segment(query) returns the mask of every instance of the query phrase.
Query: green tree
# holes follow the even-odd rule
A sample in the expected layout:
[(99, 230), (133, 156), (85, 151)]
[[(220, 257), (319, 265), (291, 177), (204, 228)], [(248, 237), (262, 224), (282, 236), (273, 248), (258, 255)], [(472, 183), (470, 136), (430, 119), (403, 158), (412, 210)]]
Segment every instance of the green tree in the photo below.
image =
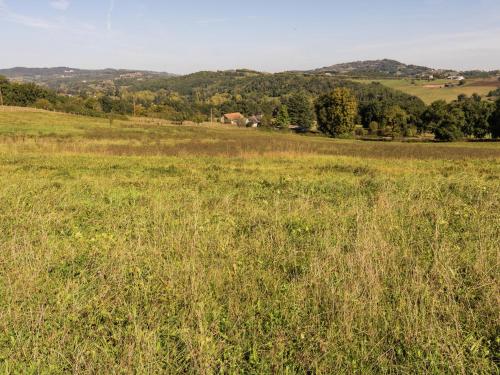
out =
[(465, 122), (462, 131), (465, 136), (474, 136), (478, 138), (484, 138), (489, 132), (489, 123), (488, 121), (493, 109), (491, 104), (482, 100), (480, 96), (474, 93), (470, 98), (464, 95), (460, 96), (455, 103), (456, 106), (460, 107), (464, 114), (465, 118)]
[(111, 113), (113, 111), (114, 107), (114, 102), (113, 100), (110, 96), (106, 95), (99, 98), (99, 102), (100, 106), (101, 107), (103, 112), (107, 113)]
[(433, 132), (437, 140), (448, 141), (453, 141), (463, 137), (463, 131), (465, 124), (465, 115), (460, 106), (453, 104), (447, 104), (445, 101), (442, 100), (436, 101), (431, 104), (422, 115), (422, 124), (424, 130)]
[(462, 110), (456, 107), (451, 107), (444, 115), (442, 119), (438, 122), (436, 127), (434, 131), (436, 139), (444, 141), (454, 141), (459, 139), (463, 137), (462, 129), (465, 123), (465, 116)]
[(85, 108), (91, 110), (89, 111), (101, 112), (102, 110), (101, 105), (98, 99), (94, 98), (95, 97), (91, 97), (86, 99), (84, 104)]
[(311, 101), (309, 97), (306, 93), (302, 91), (298, 91), (293, 94), (290, 98), (288, 102), (288, 111), (290, 116), (290, 120), (292, 124), (297, 125), (303, 128), (309, 129), (312, 125), (314, 120), (314, 114), (313, 107)]
[(290, 124), (290, 118), (288, 110), (288, 108), (286, 105), (282, 105), (279, 109), (276, 120), (276, 125), (280, 128), (287, 128)]
[(272, 116), (266, 114), (262, 116), (261, 122), (260, 126), (263, 128), (271, 128), (272, 126)]
[(206, 119), (203, 115), (199, 114), (195, 114), (197, 115), (194, 115), (192, 121), (193, 119), (193, 123), (194, 122), (199, 125), (199, 124), (203, 123)]
[(46, 99), (40, 98), (42, 99), (38, 99), (34, 104), (34, 107), (40, 109), (48, 110), (52, 110), (54, 108), (52, 103), (51, 103)]
[(355, 121), (357, 114), (357, 101), (350, 89), (344, 88), (336, 88), (329, 94), (320, 96), (315, 106), (319, 129), (323, 132), (334, 137), (351, 133), (354, 131), (355, 125)]
[(99, 98), (99, 103), (101, 107), (103, 112), (108, 113), (115, 113), (120, 114), (133, 113), (133, 107), (131, 103), (126, 102), (126, 101), (116, 97), (111, 97), (106, 95)]
[(448, 104), (443, 100), (439, 100), (434, 102), (426, 109), (422, 115), (421, 121), (420, 132), (424, 133), (425, 132), (434, 132), (438, 125), (442, 122), (445, 117), (448, 110)]
[(388, 108), (387, 109), (384, 114), (386, 125), (390, 127), (393, 134), (402, 134), (400, 133), (406, 134), (408, 126), (409, 117), (405, 110), (403, 110), (400, 106), (395, 105)]
[(360, 106), (359, 111), (362, 123), (365, 128), (369, 128), (372, 122), (382, 123), (384, 119), (384, 112), (383, 103), (378, 100), (371, 100)]
[(490, 131), (493, 138), (500, 138), (500, 97), (495, 103), (495, 108), (489, 119)]

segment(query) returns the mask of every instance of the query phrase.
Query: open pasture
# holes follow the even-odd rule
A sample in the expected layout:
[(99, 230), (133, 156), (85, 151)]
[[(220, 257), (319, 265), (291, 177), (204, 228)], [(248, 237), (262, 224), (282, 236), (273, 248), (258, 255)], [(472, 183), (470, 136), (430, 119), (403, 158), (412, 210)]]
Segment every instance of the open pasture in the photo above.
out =
[(445, 83), (452, 83), (459, 84), (455, 81), (445, 80), (436, 80), (432, 81), (404, 79), (383, 79), (379, 80), (357, 80), (357, 82), (362, 82), (366, 83), (375, 82), (379, 82), (383, 85), (421, 98), (427, 105), (437, 100), (443, 100), (450, 102), (457, 99), (460, 94), (464, 94), (469, 96), (475, 93), (484, 96), (496, 88), (500, 86), (500, 81), (491, 79), (487, 80), (483, 79), (476, 79), (466, 80), (466, 84), (462, 86), (444, 87)]
[(42, 112), (0, 112), (0, 372), (5, 373), (405, 373), (498, 373), (499, 350), (500, 144), (465, 143), (445, 144), (366, 143), (239, 129), (170, 126), (144, 122), (103, 120)]

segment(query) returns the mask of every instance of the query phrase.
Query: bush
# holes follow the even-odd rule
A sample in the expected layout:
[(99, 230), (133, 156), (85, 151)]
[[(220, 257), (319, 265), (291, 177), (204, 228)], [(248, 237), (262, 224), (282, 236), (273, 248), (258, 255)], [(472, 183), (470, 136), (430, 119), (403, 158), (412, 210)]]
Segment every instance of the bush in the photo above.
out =
[(369, 130), (370, 134), (376, 134), (379, 129), (379, 125), (378, 122), (374, 121), (372, 121), (369, 125)]
[(416, 126), (408, 126), (410, 127), (406, 127), (403, 133), (404, 136), (407, 137), (416, 137), (418, 133), (418, 130)]
[(47, 110), (52, 110), (54, 109), (54, 105), (46, 99), (39, 99), (35, 102), (34, 106), (35, 108)]
[(363, 136), (367, 135), (368, 131), (366, 130), (361, 126), (357, 126), (355, 129), (355, 135), (358, 136)]

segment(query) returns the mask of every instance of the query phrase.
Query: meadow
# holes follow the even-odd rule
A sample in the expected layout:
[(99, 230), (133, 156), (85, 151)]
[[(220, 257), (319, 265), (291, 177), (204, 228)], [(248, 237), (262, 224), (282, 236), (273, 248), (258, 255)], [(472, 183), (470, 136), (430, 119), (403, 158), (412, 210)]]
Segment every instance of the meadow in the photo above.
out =
[(355, 80), (358, 82), (364, 83), (379, 82), (384, 86), (404, 92), (408, 94), (416, 96), (423, 100), (426, 104), (430, 104), (435, 101), (442, 100), (449, 102), (456, 100), (459, 95), (463, 94), (470, 96), (473, 94), (478, 94), (482, 96), (486, 95), (500, 86), (500, 81), (491, 79), (474, 79), (466, 80), (466, 84), (462, 86), (444, 87), (445, 83), (458, 83), (450, 80), (436, 80), (432, 81), (405, 79), (382, 79), (380, 80)]
[(144, 120), (113, 121), (37, 111), (0, 112), (0, 373), (321, 373), (467, 373), (490, 374), (499, 372), (500, 349), (499, 268), (500, 228), (500, 143), (421, 144), (360, 142), (242, 129), (176, 126)]

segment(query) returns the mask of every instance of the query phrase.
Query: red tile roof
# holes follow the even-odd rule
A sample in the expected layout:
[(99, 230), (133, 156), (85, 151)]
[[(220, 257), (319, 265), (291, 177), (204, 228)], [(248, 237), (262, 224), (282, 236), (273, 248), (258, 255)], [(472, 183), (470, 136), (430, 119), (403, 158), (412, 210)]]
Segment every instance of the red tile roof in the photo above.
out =
[(244, 116), (240, 113), (231, 113), (227, 114), (224, 114), (224, 117), (227, 119), (232, 121), (244, 118)]

